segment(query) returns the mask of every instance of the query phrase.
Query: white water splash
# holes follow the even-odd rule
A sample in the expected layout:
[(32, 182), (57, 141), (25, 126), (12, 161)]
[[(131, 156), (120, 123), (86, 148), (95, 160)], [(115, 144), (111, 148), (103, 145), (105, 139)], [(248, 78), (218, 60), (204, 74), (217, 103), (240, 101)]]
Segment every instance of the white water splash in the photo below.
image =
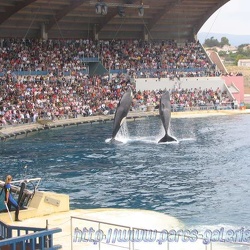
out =
[[(129, 139), (129, 134), (127, 125), (127, 121), (125, 120), (120, 128), (120, 129), (117, 134), (115, 138), (115, 140), (120, 142), (123, 143), (127, 143)], [(104, 141), (107, 143), (109, 143), (112, 139), (113, 138), (109, 138)]]

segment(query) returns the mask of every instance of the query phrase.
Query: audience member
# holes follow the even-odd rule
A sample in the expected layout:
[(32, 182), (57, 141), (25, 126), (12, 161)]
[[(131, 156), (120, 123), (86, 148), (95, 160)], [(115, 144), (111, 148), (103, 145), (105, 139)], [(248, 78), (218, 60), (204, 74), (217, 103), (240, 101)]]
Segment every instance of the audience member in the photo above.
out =
[[(0, 72), (3, 76), (0, 76), (0, 123), (3, 125), (35, 122), (39, 119), (62, 119), (101, 114), (105, 115), (114, 113), (118, 103), (129, 83), (134, 90), (133, 110), (145, 110), (147, 106), (158, 106), (161, 90), (139, 92), (135, 90), (130, 81), (131, 77), (156, 77), (160, 79), (166, 77), (172, 80), (184, 77), (215, 76), (219, 74), (211, 69), (209, 62), (199, 43), (187, 43), (181, 47), (172, 41), (156, 43), (141, 42), (136, 40), (132, 41), (102, 41), (94, 42), (90, 40), (50, 40), (46, 41), (27, 39), (3, 39), (0, 48)], [(217, 91), (196, 89), (188, 89), (174, 88), (171, 92), (173, 109), (202, 107), (207, 106), (217, 106), (222, 103), (232, 102), (227, 94), (217, 89)], [(83, 57), (99, 57), (105, 67), (111, 70), (125, 70), (128, 74), (120, 73), (114, 75), (94, 76), (90, 77), (87, 73)], [(38, 72), (34, 76), (26, 72)], [(43, 70), (46, 74), (40, 74)], [(28, 74), (20, 74), (24, 72)]]

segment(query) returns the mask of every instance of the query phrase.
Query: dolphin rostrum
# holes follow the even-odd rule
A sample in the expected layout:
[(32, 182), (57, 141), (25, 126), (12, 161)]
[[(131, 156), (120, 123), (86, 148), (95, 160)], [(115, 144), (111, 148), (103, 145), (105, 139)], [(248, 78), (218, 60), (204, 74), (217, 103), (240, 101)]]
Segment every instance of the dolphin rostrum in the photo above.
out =
[(169, 135), (168, 136), (168, 132), (171, 116), (171, 110), (170, 95), (168, 91), (166, 91), (162, 96), (160, 100), (159, 110), (159, 114), (165, 131), (165, 136), (161, 139), (158, 142), (158, 143), (163, 142), (168, 142), (175, 141), (177, 140)]
[(116, 110), (114, 118), (113, 127), (112, 137), (111, 141), (115, 141), (115, 138), (119, 130), (126, 118), (131, 106), (133, 95), (132, 91), (130, 87), (129, 86), (127, 90), (124, 94), (118, 104)]

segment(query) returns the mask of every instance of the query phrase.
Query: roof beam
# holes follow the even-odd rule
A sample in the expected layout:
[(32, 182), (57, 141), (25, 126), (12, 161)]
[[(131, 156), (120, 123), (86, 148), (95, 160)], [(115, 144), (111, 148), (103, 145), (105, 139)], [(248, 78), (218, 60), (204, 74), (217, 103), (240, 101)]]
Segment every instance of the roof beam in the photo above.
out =
[(6, 6), (5, 9), (5, 13), (1, 13), (0, 20), (0, 24), (1, 24), (14, 14), (18, 12), (18, 11), (31, 4), (34, 2), (38, 1), (36, 0), (27, 0), (25, 1), (18, 2), (13, 6)]
[(54, 15), (53, 16), (46, 25), (46, 32), (47, 32), (59, 21), (69, 13), (80, 6), (84, 3), (88, 1), (89, 0), (71, 0), (69, 6), (65, 7), (61, 10), (59, 11)]
[(151, 20), (147, 28), (147, 30), (149, 30), (150, 31), (164, 15), (176, 6), (182, 3), (185, 0), (180, 0), (173, 2), (169, 4), (170, 3), (166, 4), (155, 16), (157, 16)]
[(220, 8), (225, 4), (231, 0), (220, 0), (218, 4), (213, 6), (214, 7), (209, 8), (209, 9), (203, 17), (199, 20), (194, 27), (194, 33), (197, 34), (200, 29), (212, 14), (213, 14)]
[(103, 18), (100, 20), (101, 22), (97, 24), (96, 31), (96, 33), (98, 33), (113, 19), (117, 14), (117, 10), (116, 8), (114, 9), (108, 10), (108, 14)]

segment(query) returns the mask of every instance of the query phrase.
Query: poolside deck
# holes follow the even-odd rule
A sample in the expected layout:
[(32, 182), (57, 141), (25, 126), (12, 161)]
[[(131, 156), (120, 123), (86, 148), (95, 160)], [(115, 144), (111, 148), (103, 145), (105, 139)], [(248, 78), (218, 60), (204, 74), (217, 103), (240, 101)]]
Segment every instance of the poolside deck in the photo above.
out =
[[(206, 245), (202, 239), (191, 240), (193, 238), (185, 238), (182, 236), (176, 237), (176, 242), (170, 242), (172, 236), (173, 240), (173, 232), (181, 232), (181, 230), (190, 230), (185, 227), (182, 222), (171, 216), (153, 211), (137, 209), (124, 209), (100, 208), (98, 209), (82, 209), (72, 210), (26, 219), (21, 222), (13, 222), (12, 225), (16, 225), (28, 227), (35, 227), (33, 226), (46, 227), (49, 229), (57, 228), (61, 228), (62, 232), (55, 234), (53, 240), (54, 244), (62, 245), (62, 250), (78, 250), (82, 249), (93, 250), (120, 250), (124, 249), (137, 250), (185, 250), (189, 249), (200, 250), (230, 250), (234, 249), (235, 245), (231, 247), (221, 243), (214, 243)], [(135, 240), (128, 238), (128, 232), (135, 232)], [(149, 232), (157, 232), (154, 238)], [(199, 232), (199, 234), (204, 234), (204, 232)]]

